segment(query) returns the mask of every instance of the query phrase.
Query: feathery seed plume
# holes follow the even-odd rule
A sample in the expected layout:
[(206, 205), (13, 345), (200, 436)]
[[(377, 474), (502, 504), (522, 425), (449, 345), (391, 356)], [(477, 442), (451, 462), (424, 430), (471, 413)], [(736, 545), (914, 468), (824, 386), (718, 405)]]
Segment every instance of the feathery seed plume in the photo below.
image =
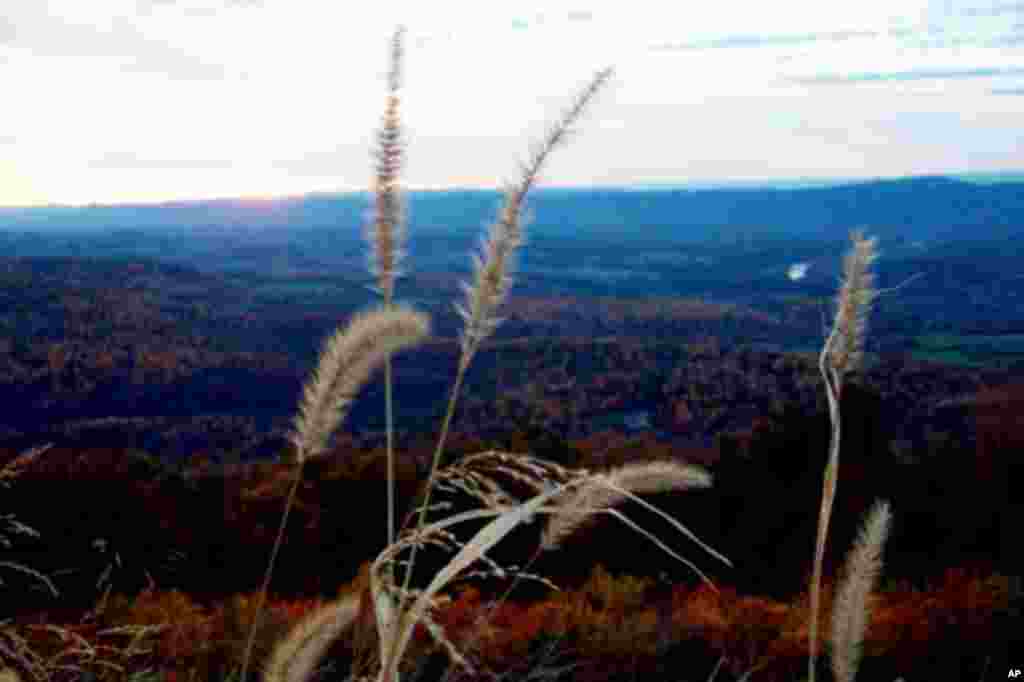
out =
[(348, 406), (374, 370), (389, 356), (419, 342), (429, 334), (429, 318), (424, 314), (402, 307), (381, 309), (356, 315), (344, 329), (338, 329), (325, 344), (317, 368), (305, 387), (299, 414), (295, 421), (295, 432), (292, 439), (298, 450), (300, 462), (323, 452), (331, 435), (343, 419)]
[(534, 147), (530, 160), (521, 166), (521, 177), (518, 184), (511, 184), (506, 187), (503, 207), (480, 247), (480, 253), (473, 256), (474, 276), (473, 284), (461, 283), (466, 299), (465, 305), (455, 304), (456, 310), (465, 322), (462, 338), (462, 365), (466, 368), (482, 341), (492, 334), (501, 321), (495, 314), (508, 295), (512, 282), (511, 275), (515, 250), (524, 243), (521, 219), (523, 204), (530, 189), (534, 185), (547, 158), (554, 149), (565, 142), (572, 126), (582, 114), (586, 106), (600, 88), (611, 78), (611, 68), (600, 71), (549, 131), (540, 144)]
[(359, 611), (359, 595), (348, 595), (316, 610), (291, 629), (286, 637), (275, 646), (263, 677), (264, 682), (297, 682), (311, 679), (317, 664), (334, 642), (357, 618)]
[(877, 293), (873, 287), (874, 277), (868, 269), (876, 258), (876, 239), (866, 239), (860, 230), (851, 233), (853, 248), (844, 259), (844, 278), (838, 296), (836, 319), (819, 358), (819, 368), (824, 380), (832, 430), (824, 479), (810, 590), (811, 611), (810, 616), (808, 674), (809, 681), (814, 682), (818, 639), (818, 615), (825, 548), (837, 484), (841, 441), (841, 425), (840, 402), (845, 373), (859, 369), (862, 358), (867, 316), (872, 302)]
[(625, 465), (607, 473), (596, 474), (570, 494), (558, 502), (559, 511), (552, 516), (542, 535), (541, 546), (546, 551), (556, 549), (562, 542), (584, 526), (596, 513), (620, 503), (628, 498), (628, 493), (639, 494), (650, 494), (699, 487), (710, 487), (711, 479), (707, 473), (697, 468), (666, 461), (657, 461)]
[(875, 277), (868, 269), (877, 258), (876, 248), (877, 238), (867, 239), (860, 230), (852, 232), (853, 249), (844, 257), (844, 278), (838, 297), (837, 313), (834, 325), (834, 344), (830, 352), (832, 369), (839, 375), (858, 369), (862, 361), (864, 340), (866, 335), (867, 316), (877, 292), (873, 287)]
[(399, 99), (397, 94), (401, 84), (401, 60), (403, 53), (403, 43), (404, 27), (399, 27), (393, 36), (391, 54), (391, 66), (388, 77), (389, 92), (381, 125), (377, 134), (376, 173), (374, 180), (375, 205), (372, 224), (368, 227), (366, 236), (371, 246), (370, 270), (377, 276), (378, 286), (385, 302), (393, 300), (395, 280), (400, 274), (399, 265), (404, 254), (403, 247), (404, 233), (402, 200), (398, 180), (403, 158), (402, 132), (398, 112)]
[(877, 502), (869, 513), (856, 542), (847, 559), (844, 578), (837, 592), (832, 617), (832, 636), (833, 640), (832, 669), (837, 682), (853, 682), (860, 661), (862, 642), (870, 616), (868, 598), (876, 583), (882, 567), (881, 552), (889, 531), (891, 516), (888, 504), (884, 502)]

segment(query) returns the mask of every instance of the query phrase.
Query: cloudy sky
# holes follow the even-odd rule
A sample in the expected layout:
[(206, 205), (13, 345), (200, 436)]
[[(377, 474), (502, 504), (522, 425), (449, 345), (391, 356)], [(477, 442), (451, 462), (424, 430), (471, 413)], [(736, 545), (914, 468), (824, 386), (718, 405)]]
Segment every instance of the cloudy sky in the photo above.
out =
[(869, 177), (1024, 169), (1024, 0), (718, 0), (708, 3), (631, 0), (627, 2), (448, 1), (218, 0), (3, 0), (0, 37), (0, 205), (141, 201), (220, 196), (261, 196), (364, 188), (369, 180), (371, 140), (383, 106), (389, 37), (398, 22), (408, 26), (402, 109), (409, 152), (404, 178), (409, 187), (493, 187), (512, 176), (533, 139), (598, 68), (616, 66), (614, 81), (601, 94), (572, 144), (553, 158), (544, 182), (559, 185), (621, 184), (778, 178)]

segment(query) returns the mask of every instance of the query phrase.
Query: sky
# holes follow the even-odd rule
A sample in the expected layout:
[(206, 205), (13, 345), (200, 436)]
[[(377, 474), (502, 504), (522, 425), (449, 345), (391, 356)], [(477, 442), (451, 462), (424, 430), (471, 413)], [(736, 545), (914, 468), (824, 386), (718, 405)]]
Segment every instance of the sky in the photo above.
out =
[(552, 157), (541, 184), (577, 186), (786, 179), (896, 177), (926, 173), (1024, 171), (1024, 0), (717, 0), (708, 4), (635, 0), (628, 2), (444, 1), (343, 2), (322, 0), (3, 0), (0, 31), (0, 206), (140, 202), (217, 197), (269, 197), (310, 192), (365, 190), (370, 182), (372, 145), (384, 106), (390, 37), (399, 23), (407, 28), (401, 113), (407, 143), (406, 188), (495, 187), (514, 178), (532, 143), (598, 69), (614, 66), (614, 78), (593, 103), (571, 142)]

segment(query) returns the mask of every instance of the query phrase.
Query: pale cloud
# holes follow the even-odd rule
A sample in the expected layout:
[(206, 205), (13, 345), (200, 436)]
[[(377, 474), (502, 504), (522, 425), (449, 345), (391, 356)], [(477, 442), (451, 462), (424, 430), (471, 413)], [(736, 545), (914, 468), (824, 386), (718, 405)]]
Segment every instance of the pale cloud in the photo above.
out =
[(108, 152), (99, 157), (88, 162), (88, 166), (93, 169), (166, 170), (228, 169), (234, 168), (237, 162), (227, 159), (218, 159), (204, 158), (200, 159), (178, 158), (161, 158), (145, 157), (130, 151), (121, 151), (117, 152)]
[(180, 47), (173, 41), (146, 35), (132, 20), (116, 16), (95, 24), (68, 20), (48, 11), (45, 2), (25, 2), (0, 25), (0, 41), (8, 47), (36, 58), (101, 59), (113, 60), (121, 71), (161, 74), (171, 78), (186, 80), (223, 80), (227, 74), (226, 67)]
[(1003, 16), (1007, 15), (1016, 16), (1020, 16), (1024, 15), (1024, 2), (1005, 2), (1001, 3), (997, 2), (992, 4), (971, 6), (963, 8), (960, 12), (965, 16), (981, 17), (988, 16)]
[(894, 175), (1023, 167), (1019, 122), (1024, 106), (1020, 85), (1024, 69), (1024, 3), (945, 0), (862, 0), (856, 3), (784, 0), (768, 3), (724, 0), (699, 8), (656, 0), (544, 3), (528, 0), (509, 5), (410, 0), (356, 5), (305, 0), (7, 0), (0, 21), (0, 77), (4, 81), (3, 154), (7, 182), (0, 182), (0, 205), (30, 201), (78, 202), (283, 193), (361, 188), (370, 180), (373, 133), (380, 121), (390, 33), (400, 21), (409, 28), (402, 108), (409, 154), (404, 179), (409, 186), (493, 186), (512, 176), (532, 139), (599, 67), (615, 65), (617, 74), (580, 126), (580, 138), (556, 155), (544, 181), (558, 184), (617, 183), (751, 178)]
[(574, 10), (567, 13), (566, 19), (571, 22), (578, 21), (584, 22), (593, 20), (593, 11)]
[(749, 34), (731, 35), (709, 39), (652, 45), (652, 49), (657, 51), (725, 49), (767, 47), (786, 47), (828, 42), (837, 42), (861, 38), (878, 38), (880, 33), (873, 31), (839, 31), (828, 33), (784, 34), (776, 35)]
[(6, 45), (11, 43), (18, 37), (17, 28), (12, 19), (9, 17), (0, 16), (0, 45)]
[(211, 14), (224, 9), (245, 8), (259, 8), (263, 6), (263, 0), (136, 0), (136, 6), (139, 13), (144, 14), (154, 10), (175, 9), (184, 13), (199, 16)]
[(831, 84), (894, 81), (935, 80), (945, 81), (964, 78), (992, 78), (1024, 75), (1024, 66), (1020, 67), (985, 67), (969, 69), (931, 69), (923, 68), (915, 70), (882, 72), (836, 73), (794, 78), (793, 81), (805, 84)]

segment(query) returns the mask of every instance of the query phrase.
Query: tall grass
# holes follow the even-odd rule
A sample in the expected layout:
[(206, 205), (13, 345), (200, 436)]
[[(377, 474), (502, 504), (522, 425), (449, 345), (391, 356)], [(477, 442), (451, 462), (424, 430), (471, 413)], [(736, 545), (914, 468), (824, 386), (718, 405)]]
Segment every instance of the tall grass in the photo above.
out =
[[(406, 527), (396, 536), (393, 518), (394, 487), (390, 355), (416, 344), (428, 335), (428, 317), (392, 303), (403, 234), (397, 177), (404, 154), (398, 122), (398, 88), (403, 31), (399, 29), (392, 38), (389, 89), (377, 153), (376, 212), (368, 234), (373, 255), (371, 261), (384, 302), (380, 309), (356, 318), (327, 342), (305, 390), (293, 438), (298, 454), (297, 470), (260, 593), (262, 606), (304, 461), (325, 451), (330, 436), (343, 421), (347, 407), (375, 367), (386, 369), (388, 428), (388, 545), (370, 564), (370, 597), (377, 637), (376, 659), (371, 670), (352, 671), (352, 678), (396, 682), (415, 627), (421, 624), (456, 665), (471, 673), (475, 667), (432, 620), (431, 610), (440, 603), (443, 590), (473, 567), (478, 575), (550, 582), (527, 571), (541, 551), (555, 551), (599, 513), (617, 519), (711, 582), (695, 565), (613, 507), (629, 499), (657, 513), (712, 556), (729, 565), (729, 560), (701, 541), (686, 526), (642, 500), (640, 494), (711, 486), (711, 477), (700, 468), (672, 462), (636, 464), (601, 473), (569, 469), (525, 455), (491, 451), (472, 455), (442, 470), (440, 462), (464, 377), (478, 349), (500, 324), (499, 309), (511, 290), (516, 251), (525, 243), (522, 212), (529, 191), (536, 184), (551, 153), (565, 143), (573, 126), (612, 76), (611, 68), (597, 72), (532, 149), (517, 181), (506, 185), (502, 207), (473, 258), (473, 278), (463, 285), (464, 301), (455, 306), (463, 322), (461, 350), (447, 407), (420, 503), (407, 516)], [(875, 243), (857, 232), (846, 262), (834, 325), (821, 353), (820, 366), (825, 383), (833, 429), (823, 487), (811, 591), (809, 674), (814, 679), (822, 565), (838, 470), (840, 400), (845, 377), (860, 367), (868, 312), (875, 293), (869, 267), (875, 258)], [(837, 679), (847, 682), (855, 675), (866, 621), (867, 598), (881, 565), (879, 557), (889, 523), (888, 506), (876, 506), (851, 556), (833, 617), (833, 671)], [(296, 626), (276, 648), (264, 670), (266, 682), (305, 682), (332, 642), (352, 627), (359, 610), (355, 597), (348, 596), (325, 606)], [(539, 546), (527, 566), (501, 566), (487, 554), (516, 528), (544, 519)], [(452, 555), (421, 590), (410, 587), (418, 552), (427, 547), (446, 548)], [(447, 503), (432, 503), (432, 492), (439, 488), (467, 493), (481, 508), (453, 513)], [(472, 522), (485, 524), (464, 542), (454, 531)], [(250, 636), (242, 668), (244, 681), (254, 637)], [(428, 512), (445, 512), (428, 523)], [(405, 575), (400, 586), (396, 568)]]
[(809, 682), (814, 682), (817, 653), (818, 621), (821, 597), (820, 588), (827, 535), (837, 487), (841, 437), (840, 399), (846, 376), (861, 367), (868, 314), (877, 292), (873, 288), (874, 279), (869, 268), (876, 258), (876, 239), (866, 239), (859, 230), (852, 234), (853, 248), (844, 258), (844, 277), (837, 300), (837, 311), (832, 328), (819, 358), (819, 368), (824, 380), (832, 429), (828, 459), (825, 470), (810, 594), (811, 613), (810, 632)]
[[(0, 488), (9, 487), (12, 481), (17, 478), (23, 469), (51, 448), (53, 444), (47, 444), (42, 446), (33, 447), (17, 456), (0, 469)], [(0, 568), (7, 569), (27, 574), (45, 584), (53, 595), (57, 596), (58, 592), (52, 581), (46, 576), (30, 567), (7, 561), (0, 561)], [(4, 514), (0, 516), (0, 521), (11, 534), (38, 537), (38, 531), (20, 522), (12, 514)], [(9, 548), (11, 544), (9, 538), (4, 531), (0, 529), (0, 547)], [(0, 587), (4, 586), (3, 578), (0, 578)]]
[[(398, 112), (404, 27), (399, 27), (392, 38), (391, 53), (391, 68), (388, 75), (388, 94), (385, 111), (377, 136), (378, 144), (375, 154), (377, 164), (374, 178), (375, 212), (367, 235), (372, 251), (370, 270), (377, 276), (378, 289), (382, 296), (385, 308), (393, 306), (395, 283), (400, 273), (404, 234), (402, 198), (400, 193), (399, 178), (403, 156), (400, 122)], [(392, 369), (390, 356), (385, 358), (385, 402), (387, 445), (387, 475), (389, 482), (395, 479)], [(387, 540), (389, 544), (395, 540), (395, 513), (394, 486), (389, 485), (387, 493)]]
[[(6, 621), (0, 621), (0, 678), (0, 682), (21, 682), (21, 678), (14, 669), (5, 666), (11, 661), (17, 661), (26, 669), (31, 670), (35, 667), (31, 650), (24, 639), (6, 626)], [(27, 466), (52, 447), (52, 443), (32, 448), (22, 453), (0, 468), (0, 488), (8, 488)], [(50, 578), (30, 567), (17, 563), (6, 561), (0, 561), (0, 568), (12, 570), (26, 574), (42, 582), (54, 596), (58, 596), (58, 591)], [(18, 521), (12, 514), (0, 515), (0, 521), (11, 534), (38, 537), (38, 531)], [(4, 531), (0, 531), (0, 546), (8, 549), (11, 545), (9, 538)], [(6, 587), (4, 581), (0, 578), (0, 588)]]

